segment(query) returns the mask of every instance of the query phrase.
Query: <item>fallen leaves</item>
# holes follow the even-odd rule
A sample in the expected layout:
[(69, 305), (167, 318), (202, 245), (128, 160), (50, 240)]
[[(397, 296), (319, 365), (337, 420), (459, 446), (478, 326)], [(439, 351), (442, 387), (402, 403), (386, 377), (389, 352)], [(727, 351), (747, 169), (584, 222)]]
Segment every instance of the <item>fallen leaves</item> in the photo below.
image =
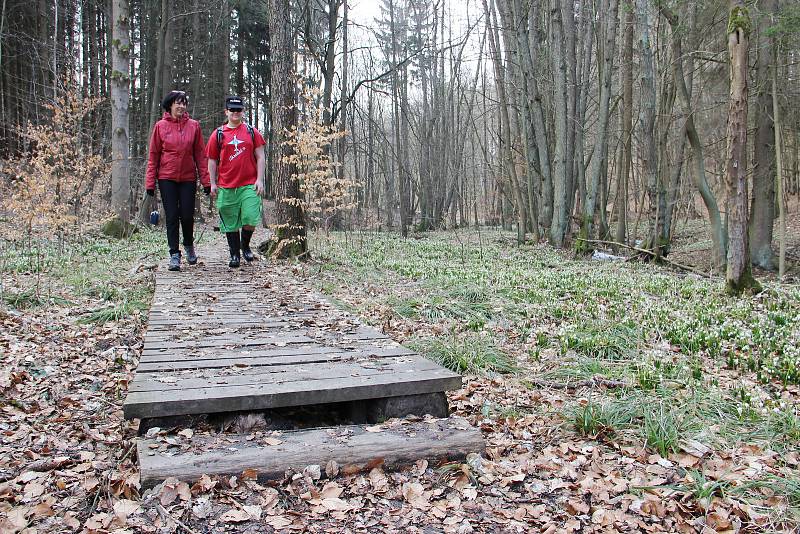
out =
[[(0, 532), (77, 530), (133, 532), (182, 531), (177, 520), (197, 531), (243, 532), (262, 529), (340, 531), (345, 524), (354, 532), (409, 532), (429, 529), (443, 532), (670, 531), (678, 532), (766, 530), (767, 512), (787, 505), (775, 489), (761, 488), (750, 505), (733, 496), (716, 494), (705, 500), (693, 498), (683, 471), (695, 468), (710, 481), (739, 488), (756, 477), (792, 475), (800, 464), (795, 450), (779, 455), (763, 448), (744, 447), (721, 451), (698, 439), (681, 441), (680, 452), (665, 458), (648, 454), (636, 441), (595, 442), (578, 437), (559, 414), (572, 399), (568, 391), (531, 390), (511, 377), (492, 378), (465, 377), (464, 387), (449, 394), (450, 409), (484, 432), (488, 450), (444, 468), (422, 462), (389, 472), (378, 462), (365, 470), (335, 463), (307, 467), (283, 480), (258, 483), (255, 469), (230, 477), (202, 477), (190, 484), (173, 479), (143, 495), (130, 452), (136, 428), (121, 419), (120, 405), (141, 344), (138, 322), (130, 321), (99, 326), (76, 326), (68, 310), (55, 308), (22, 316), (0, 316), (0, 388), (4, 401), (0, 413)], [(256, 274), (290, 305), (309, 302), (306, 284), (297, 282), (281, 265), (272, 265)], [(169, 436), (166, 429), (151, 429), (151, 435), (173, 451), (197, 437), (199, 430), (185, 429)], [(442, 325), (421, 324), (392, 317), (393, 335), (406, 336)], [(253, 442), (268, 448), (282, 445), (280, 434), (254, 434)], [(323, 308), (331, 328), (342, 318), (332, 317), (339, 311)], [(367, 432), (384, 432), (391, 421), (368, 427)], [(358, 290), (347, 297), (360, 306)], [(499, 414), (496, 406), (518, 412)], [(374, 287), (373, 294), (395, 289)], [(336, 432), (343, 443), (351, 438)], [(303, 328), (320, 326), (308, 321)]]
[(187, 483), (171, 477), (165, 480), (161, 486), (161, 490), (159, 496), (159, 500), (162, 506), (170, 505), (175, 499), (179, 498), (183, 501), (189, 501), (191, 497), (191, 489)]

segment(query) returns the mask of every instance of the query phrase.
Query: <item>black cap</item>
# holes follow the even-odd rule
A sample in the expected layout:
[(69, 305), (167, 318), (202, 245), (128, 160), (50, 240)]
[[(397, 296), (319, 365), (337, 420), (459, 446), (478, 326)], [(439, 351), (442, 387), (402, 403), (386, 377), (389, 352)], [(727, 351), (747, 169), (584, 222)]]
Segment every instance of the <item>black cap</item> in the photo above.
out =
[(237, 96), (227, 96), (225, 102), (225, 109), (233, 111), (238, 111), (244, 109), (244, 102), (242, 98)]

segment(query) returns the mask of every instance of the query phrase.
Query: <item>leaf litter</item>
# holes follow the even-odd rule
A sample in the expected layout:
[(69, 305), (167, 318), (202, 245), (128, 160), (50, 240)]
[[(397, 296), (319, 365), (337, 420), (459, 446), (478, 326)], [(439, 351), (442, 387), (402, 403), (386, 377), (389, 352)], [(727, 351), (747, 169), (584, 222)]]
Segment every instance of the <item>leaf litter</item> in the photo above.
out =
[[(2, 361), (0, 387), (0, 531), (185, 532), (425, 532), (606, 532), (610, 531), (685, 532), (789, 531), (798, 525), (784, 518), (774, 523), (774, 509), (790, 510), (790, 502), (768, 485), (757, 490), (758, 498), (746, 501), (727, 491), (712, 491), (698, 500), (696, 482), (687, 468), (699, 469), (709, 482), (737, 488), (767, 476), (782, 478), (799, 467), (797, 451), (781, 454), (745, 443), (722, 449), (695, 439), (685, 440), (675, 452), (661, 458), (633, 437), (601, 442), (578, 435), (565, 422), (561, 410), (587, 391), (527, 387), (518, 375), (465, 376), (464, 387), (448, 394), (452, 412), (482, 430), (488, 446), (483, 456), (473, 455), (462, 462), (437, 465), (423, 461), (391, 473), (378, 465), (365, 472), (352, 472), (334, 462), (287, 474), (283, 480), (259, 482), (257, 472), (230, 477), (203, 477), (191, 484), (171, 478), (147, 492), (141, 492), (135, 458), (136, 426), (122, 418), (121, 404), (142, 348), (143, 317), (134, 316), (96, 326), (77, 323), (79, 303), (0, 313)], [(386, 322), (386, 310), (369, 304), (381, 291), (392, 292), (395, 288), (349, 286), (349, 295), (337, 294), (401, 342), (422, 329), (441, 334), (441, 325), (393, 317)], [(286, 304), (307, 297), (307, 285), (290, 266), (261, 263), (259, 273)], [(183, 429), (173, 437), (178, 447), (189, 447), (190, 439), (209, 430)], [(500, 413), (487, 407), (524, 407), (521, 413)], [(280, 444), (279, 437), (261, 435), (266, 446)], [(168, 445), (161, 429), (150, 429)]]

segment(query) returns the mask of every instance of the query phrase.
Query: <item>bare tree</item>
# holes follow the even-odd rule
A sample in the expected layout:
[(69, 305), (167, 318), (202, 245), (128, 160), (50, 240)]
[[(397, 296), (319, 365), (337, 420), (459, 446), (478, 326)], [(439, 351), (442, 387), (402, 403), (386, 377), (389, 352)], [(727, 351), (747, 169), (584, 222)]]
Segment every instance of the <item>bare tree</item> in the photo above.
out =
[(750, 15), (742, 0), (731, 0), (727, 33), (727, 38), (730, 66), (730, 91), (727, 132), (726, 188), (727, 193), (729, 237), (727, 257), (726, 290), (732, 294), (739, 294), (746, 290), (761, 290), (760, 284), (752, 277), (748, 238), (747, 127), (748, 85), (747, 80), (749, 40), (752, 26)]

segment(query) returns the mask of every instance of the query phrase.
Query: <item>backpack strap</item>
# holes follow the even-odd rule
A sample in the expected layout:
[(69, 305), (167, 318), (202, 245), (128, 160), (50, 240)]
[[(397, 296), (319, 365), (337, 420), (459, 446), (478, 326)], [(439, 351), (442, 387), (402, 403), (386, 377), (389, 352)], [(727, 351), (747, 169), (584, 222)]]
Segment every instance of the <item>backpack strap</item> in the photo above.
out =
[(223, 127), (221, 126), (216, 129), (216, 139), (218, 151), (218, 154), (221, 154), (222, 147), (223, 133)]
[(256, 160), (255, 148), (256, 148), (255, 142), (255, 138), (254, 129), (249, 123), (245, 123), (248, 132), (251, 138), (252, 143), (253, 147), (253, 152), (252, 150), (254, 161)]
[[(222, 147), (223, 133), (223, 126), (221, 126), (216, 129), (216, 140), (218, 149), (218, 153), (221, 154)], [(255, 135), (253, 127), (247, 123), (245, 123), (248, 132), (254, 147), (253, 154), (255, 160)]]

